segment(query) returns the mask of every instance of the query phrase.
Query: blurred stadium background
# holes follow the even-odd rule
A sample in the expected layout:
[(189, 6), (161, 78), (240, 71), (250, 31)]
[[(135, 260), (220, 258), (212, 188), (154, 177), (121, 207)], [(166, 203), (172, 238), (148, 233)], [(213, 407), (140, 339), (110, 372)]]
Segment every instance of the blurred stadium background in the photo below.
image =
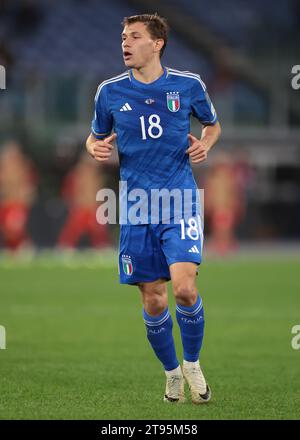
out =
[[(37, 249), (50, 248), (58, 244), (67, 247), (100, 247), (118, 243), (115, 229), (96, 231), (93, 225), (95, 209), (95, 191), (103, 186), (117, 188), (118, 174), (117, 156), (106, 166), (96, 168), (82, 157), (93, 111), (93, 97), (100, 81), (124, 71), (120, 45), (121, 20), (124, 16), (143, 11), (154, 10), (168, 17), (172, 29), (169, 44), (163, 60), (165, 65), (200, 73), (207, 86), (218, 113), (223, 129), (222, 139), (212, 153), (208, 163), (194, 168), (200, 186), (217, 193), (214, 206), (207, 206), (206, 233), (227, 227), (233, 229), (239, 240), (254, 243), (300, 240), (300, 135), (300, 93), (291, 87), (291, 67), (299, 63), (300, 7), (296, 0), (279, 1), (275, 5), (271, 0), (247, 2), (242, 0), (216, 1), (212, 4), (181, 0), (166, 0), (157, 2), (108, 0), (66, 0), (62, 2), (23, 0), (1, 0), (0, 5), (0, 62), (6, 69), (7, 89), (0, 92), (0, 139), (1, 247), (16, 248), (29, 243)], [(194, 121), (193, 132), (200, 135), (200, 125)], [(227, 218), (230, 208), (234, 218)], [(18, 147), (26, 156), (18, 155)]]
[[(1, 368), (3, 378), (0, 402), (0, 418), (223, 418), (299, 418), (299, 355), (290, 348), (291, 327), (299, 323), (300, 163), (300, 91), (292, 88), (292, 67), (300, 63), (300, 4), (298, 0), (262, 1), (233, 0), (208, 2), (185, 0), (66, 0), (59, 2), (48, 0), (0, 0), (0, 64), (6, 68), (6, 89), (0, 91), (0, 321), (7, 329), (8, 347)], [(199, 284), (205, 288), (208, 313), (207, 341), (204, 351), (208, 373), (216, 389), (216, 406), (214, 410), (180, 410), (160, 407), (160, 397), (163, 381), (156, 383), (158, 366), (145, 343), (138, 299), (118, 286), (115, 254), (118, 242), (118, 226), (102, 227), (96, 224), (96, 191), (102, 187), (118, 188), (118, 159), (116, 153), (106, 166), (95, 165), (84, 153), (85, 140), (89, 133), (95, 92), (100, 82), (125, 70), (121, 55), (120, 37), (122, 17), (147, 12), (157, 12), (168, 18), (171, 28), (170, 39), (163, 60), (164, 65), (201, 74), (216, 107), (223, 130), (221, 139), (210, 155), (208, 162), (194, 169), (199, 188), (205, 187), (205, 220), (207, 265)], [(121, 338), (110, 322), (110, 315), (117, 306), (126, 330)], [(143, 388), (141, 370), (149, 371), (148, 389), (142, 400), (138, 386)], [(135, 411), (126, 400), (128, 389), (123, 377), (130, 381)], [(200, 136), (200, 125), (193, 120), (192, 133)], [(140, 362), (136, 372), (132, 364), (133, 350)], [(138, 335), (135, 346), (127, 346), (131, 334)], [(254, 400), (254, 393), (265, 398)], [(118, 366), (124, 362), (125, 372)], [(222, 350), (215, 349), (220, 341)]]

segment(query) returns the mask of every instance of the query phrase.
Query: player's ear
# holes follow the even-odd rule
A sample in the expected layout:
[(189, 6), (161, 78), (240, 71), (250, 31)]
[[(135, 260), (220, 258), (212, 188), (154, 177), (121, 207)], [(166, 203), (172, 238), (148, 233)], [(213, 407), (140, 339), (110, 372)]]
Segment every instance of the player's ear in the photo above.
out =
[(164, 44), (164, 40), (162, 39), (159, 39), (155, 40), (155, 51), (160, 52), (160, 51)]

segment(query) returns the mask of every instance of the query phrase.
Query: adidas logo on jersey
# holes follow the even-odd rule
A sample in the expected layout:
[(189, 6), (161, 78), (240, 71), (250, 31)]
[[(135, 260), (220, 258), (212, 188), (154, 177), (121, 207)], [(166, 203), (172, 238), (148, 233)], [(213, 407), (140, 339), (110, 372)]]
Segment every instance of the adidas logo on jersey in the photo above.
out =
[(191, 249), (190, 248), (188, 252), (195, 253), (200, 253), (196, 245), (194, 245)]
[(127, 103), (125, 103), (120, 109), (120, 111), (127, 111), (132, 110), (131, 106)]

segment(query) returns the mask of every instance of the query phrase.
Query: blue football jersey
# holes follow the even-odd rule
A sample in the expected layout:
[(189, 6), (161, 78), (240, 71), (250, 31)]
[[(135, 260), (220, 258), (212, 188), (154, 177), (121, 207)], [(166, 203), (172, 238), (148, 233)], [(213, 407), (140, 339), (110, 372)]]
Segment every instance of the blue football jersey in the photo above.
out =
[[(217, 115), (208, 95), (205, 85), (199, 75), (164, 67), (164, 72), (158, 79), (148, 84), (141, 82), (134, 78), (132, 70), (127, 71), (120, 75), (102, 82), (98, 88), (95, 99), (95, 112), (92, 124), (92, 133), (98, 139), (103, 139), (109, 135), (113, 129), (117, 136), (117, 143), (120, 165), (120, 173), (121, 181), (126, 182), (122, 187), (120, 195), (122, 215), (126, 215), (120, 223), (130, 223), (127, 214), (131, 207), (146, 193), (148, 206), (146, 215), (142, 208), (139, 224), (148, 223), (154, 218), (151, 212), (151, 190), (189, 190), (193, 193), (191, 203), (195, 205), (196, 212), (199, 207), (197, 188), (193, 175), (188, 155), (186, 151), (189, 146), (188, 133), (190, 133), (190, 118), (194, 115), (203, 125), (214, 125), (217, 121)], [(171, 204), (171, 211), (167, 214), (172, 218), (182, 214)], [(165, 214), (161, 210), (158, 214), (158, 221), (164, 220)]]

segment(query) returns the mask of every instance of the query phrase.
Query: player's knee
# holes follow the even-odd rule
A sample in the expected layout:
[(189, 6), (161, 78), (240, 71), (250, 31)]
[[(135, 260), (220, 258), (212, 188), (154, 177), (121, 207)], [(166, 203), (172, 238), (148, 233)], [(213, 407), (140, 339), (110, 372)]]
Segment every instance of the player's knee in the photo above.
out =
[(152, 294), (144, 295), (143, 298), (143, 304), (146, 311), (148, 313), (152, 316), (157, 316), (159, 315), (166, 309), (167, 305), (167, 299), (164, 295), (160, 295), (153, 293)]
[(142, 293), (143, 305), (146, 312), (153, 316), (156, 316), (162, 313), (166, 308), (168, 304), (167, 301), (167, 293), (164, 289), (152, 287), (150, 289), (149, 286), (141, 285), (139, 287)]
[(167, 306), (167, 303), (160, 298), (147, 298), (144, 302), (144, 308), (146, 311), (146, 312), (152, 316), (157, 316), (164, 312)]
[(197, 289), (194, 283), (184, 282), (185, 283), (181, 282), (173, 285), (173, 289), (176, 302), (177, 303), (184, 306), (191, 306), (195, 304), (196, 303), (198, 294)]

